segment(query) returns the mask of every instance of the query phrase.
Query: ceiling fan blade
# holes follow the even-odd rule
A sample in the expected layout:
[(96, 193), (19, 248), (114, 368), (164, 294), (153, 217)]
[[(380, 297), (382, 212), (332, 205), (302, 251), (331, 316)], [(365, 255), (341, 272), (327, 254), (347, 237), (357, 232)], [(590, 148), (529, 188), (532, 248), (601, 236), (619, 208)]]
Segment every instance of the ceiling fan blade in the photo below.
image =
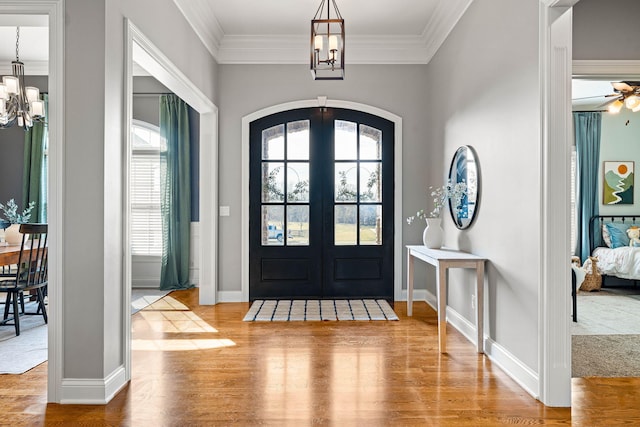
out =
[(634, 90), (633, 87), (624, 82), (611, 82), (612, 86), (617, 90), (623, 92), (631, 92)]
[(622, 101), (622, 99), (618, 97), (609, 100), (600, 105), (597, 106), (598, 109), (606, 107), (610, 104), (614, 102), (619, 99)]
[(606, 95), (597, 95), (584, 97), (576, 98), (572, 98), (572, 101), (578, 101), (591, 99), (602, 98), (607, 98), (615, 96), (615, 97), (619, 97), (621, 95), (617, 94), (608, 94)]

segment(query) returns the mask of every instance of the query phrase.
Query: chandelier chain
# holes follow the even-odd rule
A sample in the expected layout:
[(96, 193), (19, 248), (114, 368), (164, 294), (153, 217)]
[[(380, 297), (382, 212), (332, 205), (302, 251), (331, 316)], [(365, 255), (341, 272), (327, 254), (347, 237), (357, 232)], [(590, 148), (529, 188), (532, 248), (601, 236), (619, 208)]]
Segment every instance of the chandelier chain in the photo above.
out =
[(16, 61), (19, 61), (19, 44), (20, 28), (18, 25), (16, 28)]

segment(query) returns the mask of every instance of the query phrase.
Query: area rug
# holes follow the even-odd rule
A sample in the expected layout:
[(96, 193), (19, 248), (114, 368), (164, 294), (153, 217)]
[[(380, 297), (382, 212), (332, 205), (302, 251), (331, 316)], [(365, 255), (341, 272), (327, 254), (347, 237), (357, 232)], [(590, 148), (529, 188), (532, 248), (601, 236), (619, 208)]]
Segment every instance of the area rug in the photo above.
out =
[(577, 335), (572, 337), (572, 377), (640, 377), (640, 335)]
[[(29, 315), (20, 317), (20, 323), (21, 335), (15, 336), (15, 327), (12, 325), (4, 325), (0, 326), (0, 374), (21, 374), (46, 361), (48, 357), (47, 326), (44, 322), (42, 316)], [(27, 304), (27, 311), (35, 310), (32, 304)], [(5, 308), (0, 304), (0, 308)]]
[(162, 298), (170, 292), (170, 291), (156, 289), (138, 288), (133, 288), (131, 295), (131, 313), (132, 315), (144, 308), (154, 303)]
[(242, 321), (339, 321), (400, 320), (385, 299), (353, 299), (351, 300), (255, 300)]
[(577, 308), (578, 322), (572, 322), (571, 331), (571, 335), (603, 335), (640, 334), (640, 300), (635, 296), (630, 296), (607, 294), (601, 294), (597, 296), (590, 294), (585, 295), (581, 292), (578, 296)]

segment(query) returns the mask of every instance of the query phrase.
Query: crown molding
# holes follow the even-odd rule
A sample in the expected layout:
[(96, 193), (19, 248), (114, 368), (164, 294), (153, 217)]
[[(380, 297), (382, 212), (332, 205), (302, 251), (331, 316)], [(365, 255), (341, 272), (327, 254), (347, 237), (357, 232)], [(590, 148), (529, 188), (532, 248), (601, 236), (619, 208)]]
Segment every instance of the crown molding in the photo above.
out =
[[(36, 76), (45, 76), (49, 74), (49, 62), (45, 60), (35, 61), (24, 60), (24, 69), (25, 75)], [(10, 75), (12, 72), (12, 68), (11, 61), (0, 61), (0, 75)]]
[(572, 72), (574, 77), (588, 77), (615, 78), (621, 77), (625, 78), (640, 77), (640, 60), (572, 60)]
[(474, 0), (450, 0), (448, 1), (442, 1), (438, 3), (434, 12), (426, 26), (422, 36), (424, 41), (426, 52), (425, 64), (431, 60), (473, 1)]
[[(187, 0), (173, 0), (178, 8), (216, 61), (221, 64), (305, 64), (309, 62), (309, 40), (303, 35), (225, 35), (212, 9), (205, 7), (200, 7), (194, 2)], [(429, 62), (462, 16), (473, 0), (442, 0), (438, 4), (423, 33), (415, 36), (350, 36), (347, 33), (346, 52), (349, 64), (425, 64)], [(216, 23), (212, 27), (209, 22)]]
[(206, 6), (200, 7), (203, 3), (199, 2), (194, 2), (190, 0), (174, 0), (174, 2), (182, 14), (193, 29), (196, 34), (201, 40), (206, 48), (216, 60), (217, 58), (220, 45), (225, 35), (214, 12), (211, 8)]

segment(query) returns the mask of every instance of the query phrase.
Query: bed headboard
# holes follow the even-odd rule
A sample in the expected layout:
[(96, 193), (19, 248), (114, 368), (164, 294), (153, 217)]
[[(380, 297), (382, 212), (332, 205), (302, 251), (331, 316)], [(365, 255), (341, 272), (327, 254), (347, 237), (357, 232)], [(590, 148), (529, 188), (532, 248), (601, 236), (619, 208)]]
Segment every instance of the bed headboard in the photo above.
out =
[(605, 246), (602, 237), (602, 225), (605, 223), (617, 222), (624, 223), (631, 225), (635, 224), (640, 226), (640, 214), (638, 215), (614, 215), (616, 216), (600, 215), (591, 217), (589, 224), (589, 235), (590, 253), (592, 253), (595, 248), (601, 246)]

